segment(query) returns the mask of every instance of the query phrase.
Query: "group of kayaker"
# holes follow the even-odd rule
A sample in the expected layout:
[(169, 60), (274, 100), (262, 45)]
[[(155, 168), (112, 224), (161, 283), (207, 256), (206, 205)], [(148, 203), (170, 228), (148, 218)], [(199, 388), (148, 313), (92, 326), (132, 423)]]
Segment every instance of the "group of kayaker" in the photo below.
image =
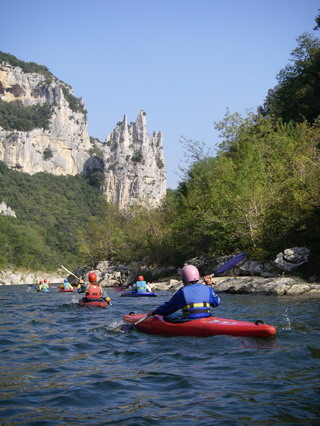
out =
[[(182, 319), (189, 320), (211, 316), (210, 307), (215, 307), (220, 305), (220, 299), (213, 290), (211, 286), (212, 282), (212, 276), (208, 275), (204, 276), (204, 283), (200, 282), (200, 274), (198, 269), (192, 265), (185, 265), (182, 270), (182, 274), (183, 287), (176, 291), (169, 301), (149, 312), (147, 316), (158, 315), (166, 317), (182, 309)], [(97, 282), (97, 277), (95, 272), (90, 272), (88, 276), (89, 283), (88, 284), (81, 280), (79, 281), (80, 285), (78, 289), (78, 293), (86, 293), (86, 296), (81, 300), (84, 302), (89, 302), (93, 300), (101, 299), (107, 301), (110, 305), (111, 301), (110, 298)], [(151, 291), (150, 287), (146, 282), (143, 276), (139, 275), (137, 280), (131, 287), (131, 291), (142, 292)]]
[(50, 282), (46, 279), (42, 280), (40, 280), (38, 285), (37, 287), (37, 291), (42, 291), (46, 292), (49, 291), (50, 286)]
[[(182, 309), (182, 320), (189, 320), (211, 316), (210, 307), (217, 307), (220, 303), (220, 299), (211, 287), (212, 279), (211, 275), (204, 276), (204, 282), (199, 282), (200, 278), (199, 270), (194, 265), (185, 265), (182, 270), (183, 287), (174, 293), (171, 299), (148, 313), (147, 316), (161, 315), (165, 318)], [(86, 293), (82, 300), (83, 304), (95, 301), (103, 301), (110, 305), (112, 301), (104, 289), (97, 283), (97, 276), (95, 272), (88, 273), (88, 284), (81, 279), (78, 280), (78, 293)], [(131, 292), (143, 293), (152, 291), (142, 275), (139, 275), (137, 280), (131, 287)], [(45, 279), (39, 283), (37, 291), (49, 291), (49, 281)], [(62, 290), (74, 290), (68, 279), (64, 279), (64, 284), (60, 286)], [(170, 317), (169, 320), (181, 320), (181, 318)]]
[[(182, 274), (183, 286), (179, 290), (175, 292), (171, 299), (148, 313), (147, 316), (161, 315), (166, 318), (177, 311), (182, 310), (182, 316), (182, 320), (189, 320), (208, 317), (211, 315), (210, 308), (220, 306), (220, 299), (211, 287), (212, 283), (212, 276), (208, 275), (204, 276), (204, 282), (199, 282), (200, 278), (199, 270), (193, 265), (185, 265), (182, 270)], [(83, 283), (77, 292), (86, 292), (86, 299), (91, 300), (94, 298), (104, 298), (110, 302), (110, 299), (96, 283), (97, 279), (95, 272), (90, 272), (88, 277), (90, 285)], [(131, 287), (131, 291), (144, 293), (153, 291), (140, 274), (137, 280)], [(177, 320), (180, 321), (181, 319), (172, 317), (171, 321)]]

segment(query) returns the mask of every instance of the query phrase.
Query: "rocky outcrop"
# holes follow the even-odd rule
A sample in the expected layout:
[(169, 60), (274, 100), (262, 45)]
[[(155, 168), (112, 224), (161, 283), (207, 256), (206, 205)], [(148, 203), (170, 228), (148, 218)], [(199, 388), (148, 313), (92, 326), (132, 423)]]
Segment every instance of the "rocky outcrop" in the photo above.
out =
[[(218, 293), (243, 294), (258, 294), (270, 296), (308, 296), (320, 298), (320, 284), (316, 283), (309, 283), (288, 277), (265, 278), (259, 277), (214, 277), (212, 288)], [(179, 289), (183, 284), (181, 281), (171, 279), (171, 280), (156, 282), (152, 282), (150, 285), (153, 291), (171, 291), (173, 292)]]
[(1, 202), (0, 205), (0, 215), (5, 216), (9, 216), (17, 218), (15, 213), (5, 202)]
[(165, 160), (163, 150), (163, 138), (161, 132), (155, 132), (150, 137), (147, 131), (146, 117), (146, 113), (141, 110), (136, 121), (128, 124), (126, 115), (121, 123), (119, 122), (113, 132), (107, 135), (106, 141), (98, 147), (102, 155), (102, 162), (88, 163), (87, 166), (91, 168), (94, 167), (101, 170), (104, 175), (104, 179), (102, 188), (107, 200), (113, 203), (122, 209), (134, 204), (141, 203), (145, 206), (154, 207), (159, 203), (166, 193), (166, 179)]
[[(84, 173), (87, 177), (98, 171), (103, 177), (98, 176), (102, 190), (108, 201), (123, 209), (137, 203), (152, 207), (156, 206), (166, 193), (166, 175), (162, 136), (162, 132), (154, 132), (152, 136), (147, 135), (146, 113), (141, 110), (135, 123), (128, 124), (126, 116), (107, 137), (104, 143), (88, 136), (86, 113), (82, 99), (74, 97), (70, 86), (55, 78), (46, 67), (20, 61), (11, 55), (0, 52), (0, 101), (8, 105), (0, 121), (0, 159), (10, 168), (30, 174), (45, 172), (57, 175), (74, 175)], [(25, 130), (25, 123), (13, 126), (11, 121), (6, 115), (10, 104), (11, 109), (20, 107), (20, 111), (26, 115), (27, 108), (38, 106), (46, 108), (46, 121), (42, 118), (43, 110), (39, 112), (31, 129)], [(19, 114), (12, 112), (13, 122)]]
[(37, 284), (41, 280), (46, 279), (52, 283), (62, 283), (65, 276), (62, 271), (55, 274), (51, 274), (47, 272), (43, 271), (31, 272), (21, 271), (14, 269), (9, 269), (0, 271), (0, 285), (12, 285), (33, 284)]
[(35, 128), (29, 131), (10, 130), (0, 127), (0, 158), (8, 167), (31, 174), (39, 172), (46, 172), (58, 175), (77, 174), (82, 172), (83, 166), (89, 155), (88, 152), (91, 147), (88, 133), (86, 116), (82, 101), (74, 97), (69, 86), (52, 76), (48, 77), (44, 74), (32, 72), (26, 72), (18, 66), (13, 66), (6, 62), (0, 62), (0, 82), (1, 86), (0, 97), (2, 101), (7, 102), (20, 101), (23, 106), (28, 107), (35, 105), (47, 105), (51, 107), (51, 115), (49, 121), (48, 128)]
[(292, 271), (307, 262), (310, 254), (310, 250), (304, 247), (294, 247), (292, 248), (286, 249), (282, 252), (278, 254), (274, 262), (277, 267), (282, 270), (288, 272)]

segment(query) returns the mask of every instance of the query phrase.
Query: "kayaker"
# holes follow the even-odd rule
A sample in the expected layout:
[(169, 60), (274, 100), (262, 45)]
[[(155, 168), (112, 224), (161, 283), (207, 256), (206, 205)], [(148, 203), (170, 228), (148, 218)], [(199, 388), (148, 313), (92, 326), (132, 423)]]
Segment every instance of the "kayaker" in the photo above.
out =
[[(183, 314), (182, 320), (191, 320), (211, 316), (210, 307), (217, 307), (220, 303), (220, 299), (210, 286), (212, 283), (212, 279), (211, 275), (204, 276), (204, 281), (205, 285), (199, 282), (200, 274), (197, 268), (192, 265), (186, 265), (182, 270), (183, 287), (176, 291), (170, 300), (147, 314), (148, 316), (157, 315), (157, 314), (166, 317), (181, 309)], [(165, 318), (168, 320), (179, 320), (175, 318)]]
[(111, 304), (111, 300), (106, 293), (103, 288), (100, 287), (97, 281), (97, 277), (95, 272), (89, 272), (88, 277), (89, 283), (85, 283), (83, 280), (79, 280), (80, 288), (77, 289), (78, 293), (82, 293), (85, 292), (86, 296), (82, 298), (83, 302), (87, 302), (101, 300), (105, 301), (109, 304)]
[(68, 279), (64, 279), (63, 286), (62, 285), (63, 290), (73, 290), (73, 288), (71, 284), (69, 283)]
[(37, 290), (38, 291), (47, 291), (49, 290), (49, 286), (48, 283), (41, 280), (40, 280)]
[(132, 285), (132, 291), (138, 293), (152, 292), (151, 287), (147, 284), (142, 275), (139, 275), (136, 282)]

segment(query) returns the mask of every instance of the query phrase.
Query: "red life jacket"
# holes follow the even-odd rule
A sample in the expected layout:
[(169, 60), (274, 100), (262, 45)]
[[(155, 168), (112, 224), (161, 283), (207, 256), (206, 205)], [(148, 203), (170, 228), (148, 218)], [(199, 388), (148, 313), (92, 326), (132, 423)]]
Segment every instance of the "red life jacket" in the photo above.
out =
[(86, 292), (86, 297), (92, 299), (99, 299), (102, 297), (101, 290), (99, 286), (100, 285), (97, 285), (89, 284), (89, 286)]

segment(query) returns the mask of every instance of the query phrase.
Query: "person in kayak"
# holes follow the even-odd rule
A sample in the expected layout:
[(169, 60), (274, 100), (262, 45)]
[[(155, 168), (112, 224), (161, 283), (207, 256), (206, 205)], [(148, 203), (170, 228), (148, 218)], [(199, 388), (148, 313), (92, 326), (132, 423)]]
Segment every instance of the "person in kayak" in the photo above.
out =
[[(192, 265), (186, 265), (182, 270), (183, 287), (176, 291), (170, 300), (147, 314), (148, 316), (161, 315), (168, 321), (181, 321), (197, 319), (211, 316), (210, 307), (217, 307), (220, 303), (220, 299), (213, 290), (210, 285), (212, 284), (212, 279), (211, 275), (204, 276), (204, 281), (205, 285), (199, 282), (200, 276), (198, 269)], [(174, 317), (167, 317), (178, 310), (182, 309), (183, 315), (181, 319)]]
[(64, 279), (64, 280), (63, 284), (59, 287), (62, 288), (64, 290), (73, 290), (73, 288), (71, 284), (69, 283), (68, 279)]
[(79, 280), (80, 288), (77, 289), (78, 293), (82, 293), (85, 292), (86, 296), (82, 298), (83, 302), (97, 301), (102, 300), (100, 301), (105, 301), (109, 304), (111, 304), (111, 300), (106, 293), (99, 285), (97, 281), (97, 277), (95, 272), (89, 272), (88, 277), (89, 283), (85, 283), (83, 280)]
[(131, 290), (136, 293), (139, 293), (152, 292), (151, 287), (147, 284), (142, 275), (139, 275), (136, 282), (133, 284)]
[(38, 291), (49, 291), (49, 286), (47, 282), (45, 281), (47, 280), (42, 281), (42, 279), (39, 283), (37, 290)]

